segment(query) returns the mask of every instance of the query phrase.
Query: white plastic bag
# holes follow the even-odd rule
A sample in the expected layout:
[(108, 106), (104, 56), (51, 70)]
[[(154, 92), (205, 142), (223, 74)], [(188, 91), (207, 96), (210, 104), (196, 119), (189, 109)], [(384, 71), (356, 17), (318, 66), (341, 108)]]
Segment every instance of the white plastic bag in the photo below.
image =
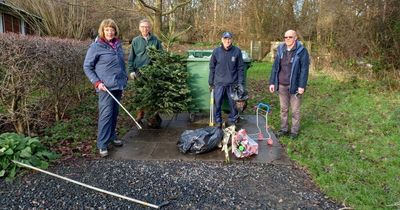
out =
[(235, 156), (239, 158), (250, 157), (251, 155), (258, 154), (258, 143), (247, 135), (246, 129), (242, 129), (237, 132), (237, 134), (232, 139), (232, 152)]

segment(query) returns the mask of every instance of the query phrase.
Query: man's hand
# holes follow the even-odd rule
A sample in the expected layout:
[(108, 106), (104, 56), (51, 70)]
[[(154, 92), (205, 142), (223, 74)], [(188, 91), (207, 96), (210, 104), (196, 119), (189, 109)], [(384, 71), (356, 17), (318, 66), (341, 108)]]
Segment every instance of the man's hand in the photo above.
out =
[(130, 78), (134, 80), (140, 77), (141, 75), (142, 74), (138, 71), (134, 72), (131, 72), (130, 74)]
[(304, 93), (304, 88), (300, 88), (299, 86), (297, 93), (298, 91), (298, 95), (299, 93), (300, 95)]
[(270, 85), (269, 87), (269, 91), (272, 93), (274, 93), (275, 89), (275, 85)]
[(130, 74), (130, 78), (134, 80), (138, 77), (137, 76), (135, 72), (131, 72)]
[(209, 89), (210, 91), (214, 89), (214, 85), (209, 85)]

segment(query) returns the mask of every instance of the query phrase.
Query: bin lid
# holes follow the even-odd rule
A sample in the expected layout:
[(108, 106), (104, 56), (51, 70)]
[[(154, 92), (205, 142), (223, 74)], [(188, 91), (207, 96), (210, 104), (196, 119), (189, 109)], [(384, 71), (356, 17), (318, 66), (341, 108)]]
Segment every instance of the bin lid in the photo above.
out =
[[(188, 56), (187, 61), (209, 61), (211, 57), (213, 50), (188, 50), (187, 52)], [(249, 55), (246, 51), (242, 50), (242, 57), (244, 62), (251, 62), (251, 59)]]
[(188, 59), (186, 60), (191, 61), (209, 61), (211, 57), (213, 50), (189, 50), (187, 51)]

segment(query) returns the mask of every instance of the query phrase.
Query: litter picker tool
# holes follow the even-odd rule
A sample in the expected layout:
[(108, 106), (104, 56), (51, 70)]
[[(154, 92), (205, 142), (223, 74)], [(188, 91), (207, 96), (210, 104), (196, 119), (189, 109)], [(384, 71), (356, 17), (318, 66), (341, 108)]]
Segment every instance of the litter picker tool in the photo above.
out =
[(89, 185), (85, 184), (81, 182), (70, 179), (66, 177), (61, 176), (47, 171), (43, 170), (33, 166), (22, 163), (18, 161), (12, 160), (14, 163), (24, 167), (38, 171), (49, 175), (55, 177), (59, 178), (64, 180), (93, 190), (107, 194), (123, 199), (127, 200), (140, 204), (150, 207), (158, 209), (162, 206), (167, 204), (168, 203), (164, 203), (160, 205), (157, 205), (149, 203), (132, 198), (122, 195), (108, 191)]
[(136, 124), (136, 125), (139, 129), (143, 129), (142, 128), (140, 125), (134, 118), (126, 109), (118, 100), (119, 99), (116, 99), (114, 95), (105, 87), (105, 89), (107, 92), (119, 105), (130, 117)]
[(214, 126), (214, 89), (211, 89), (210, 96), (210, 117), (209, 126)]

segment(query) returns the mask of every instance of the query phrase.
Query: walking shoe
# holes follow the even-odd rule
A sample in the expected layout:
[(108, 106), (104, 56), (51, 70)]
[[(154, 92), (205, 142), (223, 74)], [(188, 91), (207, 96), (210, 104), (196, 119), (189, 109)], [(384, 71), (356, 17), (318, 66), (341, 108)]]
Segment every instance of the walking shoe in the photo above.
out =
[(277, 138), (288, 135), (288, 131), (280, 130), (276, 133), (276, 137), (279, 137)]
[(290, 136), (291, 139), (296, 139), (298, 136), (299, 135), (295, 133), (291, 133)]
[(106, 149), (100, 149), (99, 152), (100, 156), (103, 157), (109, 156), (108, 155), (108, 150)]
[(117, 140), (119, 139), (112, 141), (112, 144), (117, 147), (119, 147), (123, 146), (123, 141), (121, 140)]

